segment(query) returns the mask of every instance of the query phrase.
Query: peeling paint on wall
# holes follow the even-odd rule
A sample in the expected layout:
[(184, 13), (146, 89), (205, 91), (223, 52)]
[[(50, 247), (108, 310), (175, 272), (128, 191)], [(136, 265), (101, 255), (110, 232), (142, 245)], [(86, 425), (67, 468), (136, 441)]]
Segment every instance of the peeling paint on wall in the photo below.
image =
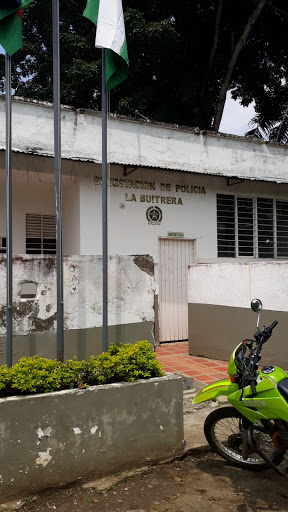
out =
[[(131, 383), (124, 382), (91, 387), (80, 396), (77, 389), (72, 389), (39, 395), (0, 399), (2, 429), (5, 433), (4, 440), (0, 430), (1, 449), (0, 466), (1, 496), (2, 500), (13, 495), (25, 496), (33, 483), (33, 494), (46, 487), (52, 487), (74, 481), (93, 474), (97, 479), (107, 473), (119, 470), (119, 463), (139, 467), (144, 464), (147, 458), (161, 458), (174, 453), (182, 448), (183, 430), (183, 389), (181, 376), (170, 375), (158, 378), (143, 380)], [(35, 442), (41, 439), (41, 448), (37, 447)], [(156, 395), (155, 381), (159, 383)], [(75, 436), (75, 430), (82, 433)], [(160, 429), (162, 424), (164, 431)]]
[(48, 463), (49, 463), (52, 458), (50, 455), (51, 448), (48, 448), (46, 452), (38, 452), (39, 456), (35, 461), (37, 465), (41, 465), (44, 467), (46, 467)]
[(39, 445), (43, 437), (50, 437), (52, 431), (51, 427), (48, 427), (43, 431), (40, 426), (37, 430), (37, 432), (38, 440), (37, 445)]
[(154, 275), (154, 262), (152, 257), (148, 255), (145, 255), (141, 256), (135, 256), (133, 260), (136, 265), (143, 271), (147, 273), (149, 275), (153, 277)]
[[(56, 310), (57, 298), (55, 257), (37, 256), (28, 256), (14, 257), (13, 264), (13, 331), (13, 335), (27, 335), (33, 332), (56, 332)], [(154, 321), (154, 298), (153, 259), (149, 256), (138, 257), (128, 256), (109, 257), (109, 326)], [(63, 265), (65, 314), (64, 321), (65, 329), (88, 329), (102, 326), (102, 258), (98, 256), (65, 256)], [(6, 336), (6, 266), (0, 264), (0, 327), (0, 336)], [(24, 282), (30, 282), (37, 283), (35, 298), (20, 298), (21, 286)]]

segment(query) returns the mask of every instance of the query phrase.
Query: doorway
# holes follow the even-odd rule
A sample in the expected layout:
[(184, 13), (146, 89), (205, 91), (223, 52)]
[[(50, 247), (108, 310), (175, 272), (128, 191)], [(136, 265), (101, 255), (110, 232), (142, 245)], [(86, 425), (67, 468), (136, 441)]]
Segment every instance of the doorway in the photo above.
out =
[(176, 341), (188, 340), (188, 285), (187, 281), (188, 271), (188, 266), (194, 264), (194, 241), (181, 239), (159, 239), (159, 342)]

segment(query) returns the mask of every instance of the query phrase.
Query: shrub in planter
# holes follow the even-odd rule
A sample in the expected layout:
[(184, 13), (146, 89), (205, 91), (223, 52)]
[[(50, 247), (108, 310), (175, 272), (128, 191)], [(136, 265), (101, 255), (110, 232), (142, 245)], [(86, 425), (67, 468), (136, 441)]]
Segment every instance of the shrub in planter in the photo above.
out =
[(141, 341), (134, 345), (128, 344), (113, 345), (109, 347), (107, 353), (102, 353), (98, 358), (90, 357), (90, 368), (93, 373), (93, 369), (97, 374), (99, 383), (107, 383), (123, 381), (132, 382), (138, 379), (142, 379), (163, 376), (164, 374), (160, 365), (155, 356), (155, 354), (151, 349), (151, 344), (147, 341)]
[(12, 379), (11, 390), (12, 392), (24, 394), (29, 393), (45, 393), (54, 391), (61, 388), (62, 366), (58, 361), (38, 357), (36, 356), (27, 358), (21, 358), (18, 363), (11, 368)]
[(5, 365), (1, 366), (0, 367), (0, 396), (7, 396), (11, 387), (12, 383), (12, 373), (10, 368), (9, 368)]
[(36, 356), (20, 359), (18, 363), (9, 369), (6, 365), (0, 367), (0, 397), (18, 394), (47, 393), (62, 389), (83, 388), (93, 385), (123, 381), (132, 382), (138, 379), (164, 376), (164, 373), (148, 341), (139, 341), (135, 345), (127, 344), (111, 345), (106, 353), (102, 353), (99, 357), (91, 356), (89, 362), (79, 361), (75, 358), (64, 363)]
[(89, 379), (89, 364), (85, 361), (79, 361), (75, 356), (73, 360), (67, 360), (66, 363), (62, 364), (61, 385), (61, 389), (72, 389), (80, 386), (80, 382), (84, 385), (80, 387), (85, 387), (89, 385), (94, 385), (98, 384), (98, 381), (96, 375)]

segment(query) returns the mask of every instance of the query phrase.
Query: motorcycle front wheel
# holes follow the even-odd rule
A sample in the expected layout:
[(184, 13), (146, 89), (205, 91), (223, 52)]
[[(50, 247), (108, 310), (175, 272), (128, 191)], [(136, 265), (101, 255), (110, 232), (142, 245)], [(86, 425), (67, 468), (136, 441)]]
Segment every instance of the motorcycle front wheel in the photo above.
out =
[[(217, 452), (220, 456), (232, 464), (245, 469), (256, 470), (261, 470), (267, 468), (267, 464), (263, 460), (258, 454), (249, 452), (248, 459), (244, 460), (242, 456), (242, 451), (241, 449), (243, 437), (243, 430), (242, 423), (243, 417), (237, 410), (232, 407), (223, 407), (213, 411), (206, 419), (204, 426), (204, 432), (207, 440), (213, 451)], [(264, 433), (265, 439), (260, 439), (258, 434), (256, 434), (256, 441), (260, 444), (267, 443), (271, 444), (271, 438)]]

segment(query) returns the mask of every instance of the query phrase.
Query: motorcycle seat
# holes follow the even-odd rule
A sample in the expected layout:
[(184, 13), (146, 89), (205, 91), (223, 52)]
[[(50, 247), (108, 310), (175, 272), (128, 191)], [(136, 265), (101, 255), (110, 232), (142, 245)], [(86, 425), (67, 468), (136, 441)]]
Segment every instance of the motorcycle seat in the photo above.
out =
[(287, 402), (288, 402), (288, 378), (286, 378), (282, 380), (278, 383), (278, 389)]

